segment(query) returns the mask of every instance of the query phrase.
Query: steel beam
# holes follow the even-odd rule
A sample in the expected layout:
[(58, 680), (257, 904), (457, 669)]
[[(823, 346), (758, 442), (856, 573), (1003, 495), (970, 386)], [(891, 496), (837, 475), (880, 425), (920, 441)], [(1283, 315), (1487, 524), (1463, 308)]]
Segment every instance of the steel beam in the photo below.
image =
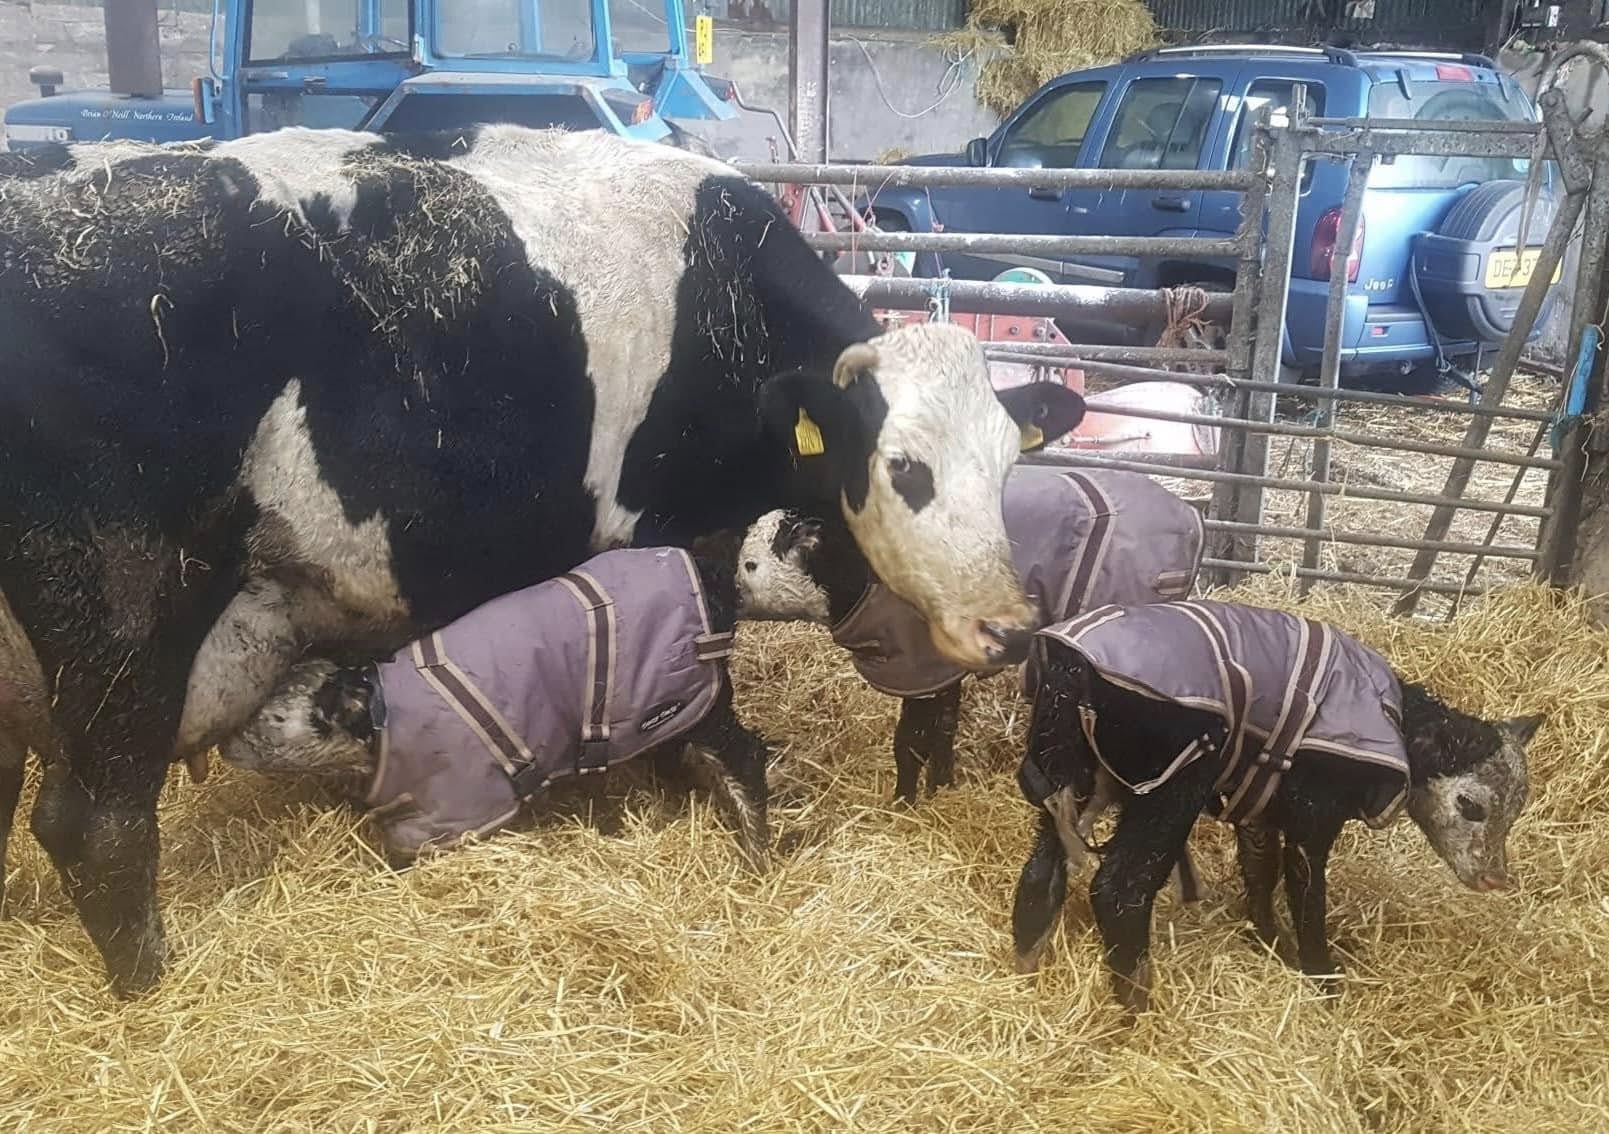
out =
[(829, 0), (793, 0), (790, 21), (789, 59), (790, 126), (800, 162), (825, 163), (828, 155), (829, 69)]
[(113, 94), (155, 98), (162, 94), (163, 86), (156, 0), (105, 0), (103, 15), (107, 49), (109, 88)]

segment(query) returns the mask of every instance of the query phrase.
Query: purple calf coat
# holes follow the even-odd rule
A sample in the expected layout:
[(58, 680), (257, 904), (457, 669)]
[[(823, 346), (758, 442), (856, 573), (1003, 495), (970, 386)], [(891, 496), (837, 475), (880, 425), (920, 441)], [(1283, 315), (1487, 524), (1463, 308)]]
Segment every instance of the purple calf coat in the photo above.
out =
[(733, 635), (712, 633), (699, 576), (689, 555), (679, 549), (607, 551), (566, 576), (493, 600), (378, 666), (382, 724), (378, 765), (368, 798), (390, 851), (409, 858), (423, 848), (498, 829), (514, 817), (523, 801), (564, 776), (601, 772), (693, 728), (716, 702)]
[[(1224, 805), (1219, 818), (1235, 823), (1250, 823), (1263, 811), (1300, 750), (1320, 752), (1360, 761), (1395, 774), (1364, 820), (1376, 827), (1391, 821), (1401, 806), (1408, 786), (1408, 763), (1401, 727), (1401, 689), (1384, 657), (1329, 625), (1276, 611), (1230, 603), (1194, 601), (1124, 608), (1108, 605), (1038, 632), (1074, 650), (1106, 681), (1144, 696), (1217, 714), (1227, 725), (1228, 760), (1216, 786)], [(1087, 707), (1081, 710), (1085, 737), (1098, 762), (1126, 789), (1139, 795), (1153, 791), (1194, 760), (1212, 751), (1207, 737), (1192, 742), (1179, 752), (1103, 754), (1096, 743), (1096, 714)]]
[[(1003, 503), (1005, 526), (1023, 587), (1048, 621), (1064, 620), (1092, 607), (1113, 603), (1137, 605), (1187, 597), (1193, 588), (1202, 553), (1203, 527), (1198, 511), (1145, 475), (1107, 470), (1057, 470), (1019, 465), (1007, 479)], [(923, 697), (956, 684), (968, 671), (941, 657), (933, 646), (929, 628), (913, 607), (875, 581), (847, 616), (830, 630), (835, 643), (851, 652), (859, 674), (876, 689), (894, 696)]]

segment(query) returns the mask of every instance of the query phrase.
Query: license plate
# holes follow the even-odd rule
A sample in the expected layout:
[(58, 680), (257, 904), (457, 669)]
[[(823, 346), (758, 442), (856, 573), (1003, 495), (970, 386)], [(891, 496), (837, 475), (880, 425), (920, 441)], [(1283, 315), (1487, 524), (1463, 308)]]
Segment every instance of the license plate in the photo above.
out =
[[(1528, 249), (1522, 254), (1514, 250), (1497, 250), (1491, 253), (1487, 263), (1484, 284), (1489, 289), (1506, 289), (1526, 286), (1535, 269), (1540, 256), (1540, 249)], [(1561, 278), (1562, 264), (1555, 266), (1552, 283), (1557, 284)]]

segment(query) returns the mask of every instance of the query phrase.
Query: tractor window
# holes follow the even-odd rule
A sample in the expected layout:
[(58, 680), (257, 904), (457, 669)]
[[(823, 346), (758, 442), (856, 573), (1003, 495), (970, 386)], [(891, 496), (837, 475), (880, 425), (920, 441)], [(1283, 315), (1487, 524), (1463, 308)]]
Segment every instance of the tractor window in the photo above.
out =
[[(253, 0), (250, 7), (248, 58), (253, 63), (310, 61), (404, 54), (410, 50), (408, 0), (381, 0), (372, 6), (355, 0)], [(370, 10), (378, 21), (365, 27)]]
[(609, 0), (608, 5), (615, 54), (645, 53), (661, 54), (669, 50), (670, 43), (664, 0)]
[(437, 9), (436, 50), (440, 55), (463, 58), (539, 58), (579, 62), (593, 57), (595, 42), (590, 0), (442, 0)]
[(1022, 116), (1011, 128), (1000, 148), (996, 164), (1004, 166), (1039, 168), (1075, 168), (1091, 121), (1105, 91), (1105, 83), (1086, 83), (1062, 87), (1048, 94)]
[(1133, 80), (1125, 94), (1099, 164), (1103, 168), (1134, 169), (1196, 169), (1221, 88), (1220, 80), (1180, 76)]

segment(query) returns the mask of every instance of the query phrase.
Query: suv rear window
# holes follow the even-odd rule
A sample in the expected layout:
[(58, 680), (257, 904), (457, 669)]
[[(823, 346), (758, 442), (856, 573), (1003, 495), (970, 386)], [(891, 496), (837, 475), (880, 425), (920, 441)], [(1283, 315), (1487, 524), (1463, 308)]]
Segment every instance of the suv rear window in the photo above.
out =
[[(1369, 114), (1370, 118), (1395, 118), (1425, 121), (1535, 121), (1530, 104), (1515, 90), (1505, 99), (1493, 86), (1460, 82), (1420, 81), (1408, 82), (1406, 94), (1401, 83), (1393, 81), (1375, 84), (1370, 95)], [(1524, 178), (1529, 164), (1522, 159), (1463, 156), (1438, 157), (1406, 154), (1388, 162), (1381, 158), (1370, 176), (1369, 185), (1374, 188), (1450, 188), (1494, 180)]]

